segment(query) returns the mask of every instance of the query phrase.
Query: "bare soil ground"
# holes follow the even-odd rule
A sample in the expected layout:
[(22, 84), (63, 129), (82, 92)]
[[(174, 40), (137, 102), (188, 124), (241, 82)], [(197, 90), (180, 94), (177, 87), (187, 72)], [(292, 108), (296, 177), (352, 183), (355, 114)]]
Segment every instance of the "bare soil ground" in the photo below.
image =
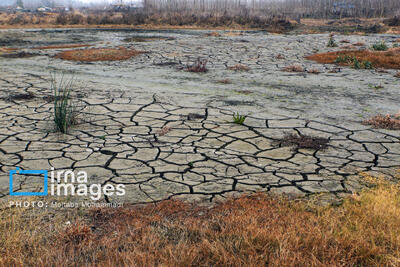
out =
[[(16, 166), (29, 170), (38, 166), (44, 169), (87, 169), (93, 183), (124, 183), (127, 187), (127, 194), (124, 198), (102, 199), (106, 201), (122, 201), (130, 203), (144, 203), (179, 197), (186, 199), (215, 201), (236, 193), (266, 191), (305, 195), (328, 192), (333, 200), (345, 194), (358, 191), (363, 187), (359, 180), (359, 173), (364, 171), (384, 175), (389, 179), (394, 177), (400, 156), (399, 130), (378, 129), (362, 122), (378, 114), (396, 114), (399, 110), (398, 80), (395, 76), (397, 70), (358, 69), (314, 62), (306, 59), (310, 54), (341, 51), (347, 43), (364, 43), (366, 48), (383, 41), (392, 48), (399, 37), (391, 34), (349, 35), (335, 35), (338, 47), (327, 48), (329, 36), (325, 34), (283, 35), (270, 34), (263, 31), (220, 31), (216, 34), (211, 31), (189, 30), (89, 29), (32, 29), (28, 30), (4, 30), (0, 32), (0, 43), (3, 48), (1, 60), (1, 119), (3, 124), (0, 143), (2, 163), (0, 185), (2, 199), (8, 199), (8, 171)], [(76, 81), (73, 94), (82, 107), (80, 122), (65, 135), (55, 133), (52, 123), (53, 93), (50, 88), (50, 72), (71, 74)], [(83, 57), (77, 61), (69, 61), (56, 57), (62, 53), (84, 53), (92, 51), (112, 51), (116, 53), (133, 50), (147, 52), (123, 60), (87, 62)], [(290, 134), (301, 138), (311, 136), (309, 148), (282, 145), (278, 141)], [(196, 62), (206, 63), (207, 72), (187, 72), (188, 66), (195, 66)], [(40, 184), (21, 181), (21, 189), (41, 190)], [(323, 150), (313, 145), (312, 140), (329, 140)], [(233, 113), (246, 118), (242, 124), (234, 124)], [(283, 71), (291, 66), (298, 66), (296, 73)], [(160, 37), (146, 39), (135, 42), (138, 37)], [(90, 49), (81, 49), (79, 45), (91, 45)], [(42, 50), (33, 49), (41, 46), (50, 48)]]

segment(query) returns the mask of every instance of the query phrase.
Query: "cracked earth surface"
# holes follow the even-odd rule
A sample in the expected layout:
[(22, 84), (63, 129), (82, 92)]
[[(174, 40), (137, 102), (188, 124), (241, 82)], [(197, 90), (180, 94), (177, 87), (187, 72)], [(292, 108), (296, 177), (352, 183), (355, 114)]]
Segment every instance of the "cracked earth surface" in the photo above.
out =
[[(121, 198), (105, 198), (106, 201), (121, 201), (133, 203), (153, 202), (174, 197), (197, 200), (216, 200), (235, 193), (265, 191), (300, 194), (327, 192), (334, 196), (361, 190), (360, 172), (367, 172), (393, 177), (400, 164), (400, 132), (374, 129), (360, 124), (359, 110), (368, 107), (374, 111), (381, 110), (392, 113), (398, 106), (398, 85), (393, 77), (388, 74), (344, 69), (342, 73), (324, 73), (320, 75), (292, 74), (280, 71), (281, 66), (299, 62), (307, 67), (333, 68), (302, 60), (302, 56), (317, 47), (321, 48), (326, 36), (318, 41), (309, 36), (268, 36), (253, 34), (230, 38), (229, 43), (198, 35), (183, 37), (176, 33), (168, 33), (178, 40), (147, 44), (136, 44), (135, 48), (161, 52), (147, 54), (122, 62), (84, 64), (62, 61), (47, 57), (48, 51), (35, 58), (25, 59), (1, 60), (0, 93), (0, 199), (8, 196), (8, 171), (18, 166), (24, 169), (63, 169), (86, 170), (90, 183), (126, 184), (127, 195)], [(76, 96), (82, 109), (79, 123), (66, 135), (52, 132), (51, 120), (52, 108), (48, 69), (75, 71), (77, 89)], [(203, 75), (183, 72), (171, 67), (154, 66), (154, 62), (184, 61), (186, 55), (198, 55), (199, 46), (211, 56), (211, 72)], [(329, 138), (327, 149), (317, 151), (280, 146), (276, 141), (288, 133), (304, 134)], [(252, 69), (247, 73), (227, 71), (224, 67), (235, 63), (247, 64)], [(41, 190), (41, 186), (30, 180), (25, 180), (14, 186), (20, 190)], [(249, 115), (243, 125), (232, 124), (232, 113), (238, 110)], [(275, 55), (286, 50), (278, 47), (280, 42), (293, 47), (283, 62), (276, 62)], [(378, 93), (366, 85), (378, 81), (385, 81), (385, 87)], [(32, 92), (32, 99), (14, 100), (9, 95)], [(278, 42), (276, 50), (270, 52), (262, 37)], [(356, 41), (362, 38), (374, 40), (390, 36), (373, 36), (369, 37), (348, 37)], [(232, 79), (233, 84), (221, 85), (215, 81), (224, 78)], [(302, 40), (294, 44), (289, 41)], [(258, 60), (251, 60), (253, 54)], [(242, 51), (246, 46), (247, 54)]]

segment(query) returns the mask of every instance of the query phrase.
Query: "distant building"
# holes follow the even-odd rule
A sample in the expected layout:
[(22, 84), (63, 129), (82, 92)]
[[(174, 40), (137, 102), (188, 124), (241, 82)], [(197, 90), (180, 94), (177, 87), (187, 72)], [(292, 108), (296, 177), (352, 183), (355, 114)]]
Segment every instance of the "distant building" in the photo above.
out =
[(43, 6), (40, 7), (35, 10), (38, 12), (53, 12), (53, 9), (49, 7)]

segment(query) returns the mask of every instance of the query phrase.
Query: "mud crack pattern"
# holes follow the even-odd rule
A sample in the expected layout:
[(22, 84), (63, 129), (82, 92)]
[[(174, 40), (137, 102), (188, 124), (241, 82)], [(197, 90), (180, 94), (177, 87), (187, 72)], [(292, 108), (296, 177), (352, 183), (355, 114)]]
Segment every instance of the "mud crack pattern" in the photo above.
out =
[[(109, 96), (105, 95), (92, 96), (78, 95), (82, 104), (82, 122), (65, 135), (52, 132), (52, 106), (48, 81), (38, 76), (26, 75), (20, 79), (13, 77), (1, 76), (0, 120), (2, 127), (0, 131), (0, 199), (8, 196), (8, 171), (18, 166), (24, 169), (84, 170), (89, 174), (89, 183), (112, 184), (122, 183), (126, 185), (127, 196), (119, 198), (105, 198), (106, 202), (120, 200), (132, 203), (143, 203), (178, 197), (196, 200), (214, 200), (238, 193), (264, 191), (306, 194), (325, 192), (335, 195), (357, 191), (362, 187), (359, 174), (366, 171), (385, 175), (390, 180), (399, 166), (400, 152), (400, 135), (398, 131), (388, 131), (372, 129), (358, 124), (351, 128), (298, 117), (260, 118), (253, 116), (247, 118), (244, 125), (232, 124), (232, 111), (215, 107), (193, 108), (172, 104), (157, 95), (146, 97)], [(329, 138), (330, 142), (327, 149), (318, 151), (279, 146), (274, 142), (288, 133), (304, 134)], [(32, 179), (26, 179), (13, 186), (18, 190), (42, 190), (41, 186)], [(28, 99), (12, 99), (10, 92), (22, 94), (35, 93)]]

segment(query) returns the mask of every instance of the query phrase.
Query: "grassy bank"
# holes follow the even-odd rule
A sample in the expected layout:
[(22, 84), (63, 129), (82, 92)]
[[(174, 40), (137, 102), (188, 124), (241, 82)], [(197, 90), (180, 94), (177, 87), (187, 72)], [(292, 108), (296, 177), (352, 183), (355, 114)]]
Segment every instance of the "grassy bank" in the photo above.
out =
[(60, 211), (56, 213), (43, 210), (39, 212), (31, 209), (7, 208), (0, 211), (0, 266), (124, 266), (329, 266), (399, 266), (400, 259), (400, 185), (365, 175), (365, 182), (370, 186), (359, 194), (350, 196), (344, 199), (343, 204), (322, 207), (313, 205), (311, 200), (290, 200), (280, 197), (257, 194), (229, 200), (211, 208), (177, 201), (166, 201), (153, 205), (138, 206), (113, 209), (94, 209), (86, 211), (70, 209)]

